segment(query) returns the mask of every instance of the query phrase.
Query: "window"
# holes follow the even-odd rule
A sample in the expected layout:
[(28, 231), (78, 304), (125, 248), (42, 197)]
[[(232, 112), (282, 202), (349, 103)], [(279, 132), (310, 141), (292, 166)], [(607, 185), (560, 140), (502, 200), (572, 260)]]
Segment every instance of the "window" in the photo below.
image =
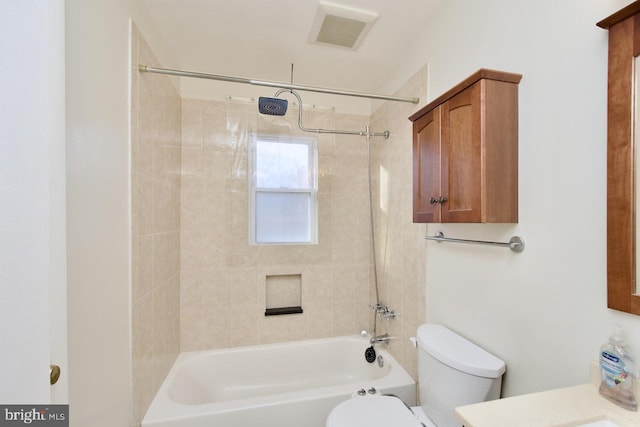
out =
[(249, 152), (250, 206), (249, 236), (251, 244), (313, 244), (317, 242), (317, 148), (315, 139), (298, 137), (253, 135)]

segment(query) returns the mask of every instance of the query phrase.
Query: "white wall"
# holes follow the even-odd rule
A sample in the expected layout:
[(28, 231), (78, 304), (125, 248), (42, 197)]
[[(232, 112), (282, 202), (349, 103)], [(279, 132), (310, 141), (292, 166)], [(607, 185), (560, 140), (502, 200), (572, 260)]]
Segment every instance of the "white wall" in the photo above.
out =
[(492, 68), (524, 74), (519, 91), (519, 192), (520, 222), (516, 225), (429, 225), (428, 234), (442, 230), (447, 236), (472, 239), (507, 240), (512, 235), (523, 235), (528, 248), (520, 255), (503, 249), (466, 245), (427, 243), (426, 309), (428, 321), (443, 323), (487, 348), (505, 360), (508, 368), (504, 391), (506, 396), (586, 382), (589, 362), (596, 359), (599, 346), (605, 341), (616, 322), (623, 323), (633, 349), (640, 351), (640, 318), (606, 309), (606, 141), (607, 31), (596, 27), (595, 23), (628, 4), (629, 0), (568, 0), (557, 2), (494, 0), (458, 0), (444, 2), (437, 18), (425, 24), (427, 29), (411, 48), (402, 66), (386, 85), (391, 86), (403, 81), (426, 61), (429, 65), (429, 92), (431, 100), (481, 67)]
[[(132, 16), (147, 35), (154, 35), (153, 27), (148, 24), (145, 11), (137, 2), (125, 0), (66, 0), (67, 110), (67, 183), (69, 359), (70, 370), (69, 393), (72, 426), (130, 426), (132, 421), (131, 404), (131, 347), (130, 186), (130, 149), (129, 126), (130, 20)], [(155, 46), (163, 46), (156, 40)]]
[(67, 141), (69, 346), (71, 426), (128, 426), (131, 421), (130, 360), (129, 267), (129, 190), (128, 173), (129, 161), (127, 112), (128, 100), (128, 18), (123, 0), (108, 4), (102, 1), (67, 0)]

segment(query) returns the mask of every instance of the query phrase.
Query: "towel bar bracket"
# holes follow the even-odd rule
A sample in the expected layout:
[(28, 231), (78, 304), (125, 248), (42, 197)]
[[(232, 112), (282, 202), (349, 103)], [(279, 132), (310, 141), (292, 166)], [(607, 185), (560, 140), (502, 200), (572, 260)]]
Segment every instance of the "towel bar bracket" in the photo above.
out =
[(445, 237), (443, 233), (439, 231), (435, 236), (426, 236), (425, 239), (437, 241), (438, 243), (445, 242), (475, 244), (488, 245), (509, 247), (513, 252), (519, 253), (523, 251), (525, 247), (525, 243), (523, 238), (519, 236), (514, 236), (507, 242), (498, 242), (477, 240), (473, 240), (450, 238)]

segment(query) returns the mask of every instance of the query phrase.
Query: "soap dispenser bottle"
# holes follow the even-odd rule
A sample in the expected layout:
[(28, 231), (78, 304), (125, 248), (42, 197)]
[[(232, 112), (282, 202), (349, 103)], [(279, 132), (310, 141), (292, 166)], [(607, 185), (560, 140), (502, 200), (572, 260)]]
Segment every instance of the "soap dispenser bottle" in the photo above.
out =
[(615, 333), (610, 336), (609, 342), (603, 345), (600, 350), (600, 365), (602, 380), (599, 390), (600, 394), (609, 400), (628, 410), (637, 411), (637, 402), (634, 395), (634, 384), (636, 373), (634, 361), (629, 352), (626, 344), (624, 334), (620, 325), (616, 325)]

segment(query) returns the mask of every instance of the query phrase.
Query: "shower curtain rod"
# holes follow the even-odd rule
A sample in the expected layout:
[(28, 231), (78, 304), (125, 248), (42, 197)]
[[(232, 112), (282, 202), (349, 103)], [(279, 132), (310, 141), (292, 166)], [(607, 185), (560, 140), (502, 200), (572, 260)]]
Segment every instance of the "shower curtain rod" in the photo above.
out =
[(161, 68), (139, 65), (139, 71), (185, 77), (189, 77), (239, 83), (283, 89), (296, 90), (339, 95), (366, 98), (391, 101), (404, 102), (418, 104), (420, 98), (409, 98), (359, 92), (348, 91), (344, 90), (310, 86), (289, 84), (236, 77), (195, 72)]

